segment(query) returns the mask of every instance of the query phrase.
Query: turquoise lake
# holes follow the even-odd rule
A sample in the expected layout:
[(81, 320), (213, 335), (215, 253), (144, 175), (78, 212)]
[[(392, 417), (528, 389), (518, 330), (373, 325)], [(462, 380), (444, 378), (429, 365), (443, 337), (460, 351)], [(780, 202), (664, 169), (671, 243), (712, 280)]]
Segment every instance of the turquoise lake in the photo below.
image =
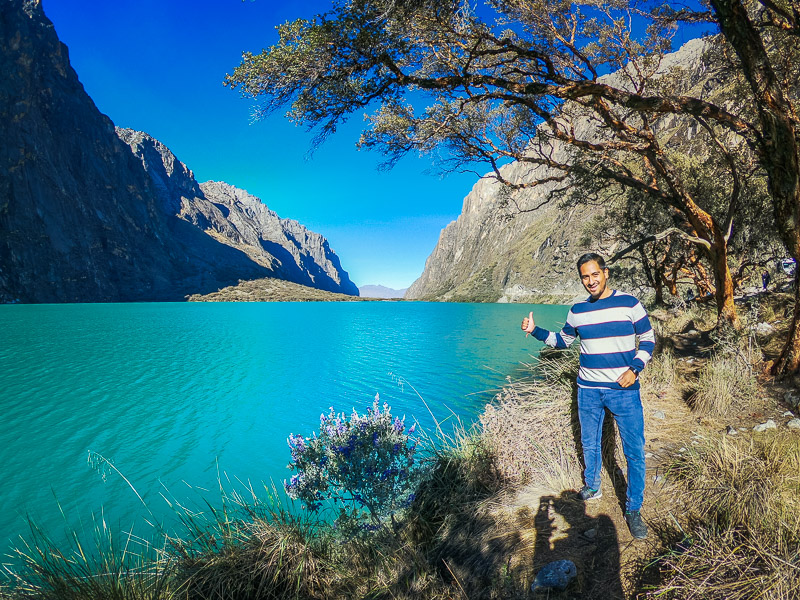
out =
[(290, 476), (287, 437), (290, 433), (307, 435), (318, 428), (320, 414), (332, 406), (338, 411), (365, 410), (378, 392), (394, 413), (432, 433), (435, 421), (412, 387), (421, 395), (437, 419), (473, 423), (507, 378), (524, 376), (520, 366), (538, 352), (540, 344), (520, 331), (520, 321), (532, 308), (540, 326), (558, 328), (569, 310), (563, 306), (378, 302), (351, 303), (203, 303), (0, 305), (0, 556), (28, 530), (28, 515), (56, 538), (69, 528), (85, 528), (94, 514), (126, 532), (148, 513), (125, 479), (112, 471), (105, 479), (86, 462), (90, 450), (110, 460), (157, 516), (169, 522), (171, 511), (161, 494), (189, 503), (219, 497), (219, 480), (280, 483)]

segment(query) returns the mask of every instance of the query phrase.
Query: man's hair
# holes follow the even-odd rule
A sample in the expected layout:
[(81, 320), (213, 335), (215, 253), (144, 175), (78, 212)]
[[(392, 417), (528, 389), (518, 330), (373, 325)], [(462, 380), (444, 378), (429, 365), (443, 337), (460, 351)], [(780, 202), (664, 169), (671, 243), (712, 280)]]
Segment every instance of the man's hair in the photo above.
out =
[(578, 259), (577, 264), (577, 269), (580, 275), (580, 270), (583, 265), (589, 262), (596, 261), (601, 270), (606, 269), (605, 259), (600, 255), (594, 252), (590, 252), (583, 255)]

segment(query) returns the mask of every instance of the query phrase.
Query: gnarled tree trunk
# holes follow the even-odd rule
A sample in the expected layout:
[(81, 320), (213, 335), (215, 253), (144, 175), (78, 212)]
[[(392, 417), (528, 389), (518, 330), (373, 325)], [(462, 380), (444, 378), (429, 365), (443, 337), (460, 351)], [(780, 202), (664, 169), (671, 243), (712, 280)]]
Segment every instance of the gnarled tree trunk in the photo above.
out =
[[(761, 135), (758, 141), (760, 148), (760, 162), (767, 172), (769, 189), (771, 194), (776, 223), (784, 245), (793, 258), (800, 264), (800, 143), (798, 139), (796, 115), (773, 68), (760, 32), (752, 22), (744, 5), (741, 0), (711, 0), (711, 4), (723, 33), (734, 49), (742, 64), (744, 72), (754, 96), (758, 112)], [(782, 377), (798, 371), (800, 367), (800, 287), (795, 286), (795, 310), (787, 340), (779, 358), (772, 369), (774, 374)]]

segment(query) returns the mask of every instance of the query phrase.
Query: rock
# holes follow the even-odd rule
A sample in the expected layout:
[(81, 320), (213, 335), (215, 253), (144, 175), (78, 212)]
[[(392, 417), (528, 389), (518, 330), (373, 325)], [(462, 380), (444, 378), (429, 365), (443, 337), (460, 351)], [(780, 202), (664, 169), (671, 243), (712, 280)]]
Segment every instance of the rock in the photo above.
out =
[(771, 418), (764, 423), (756, 425), (753, 429), (753, 431), (758, 432), (763, 432), (769, 429), (774, 429), (777, 427), (775, 422)]
[(654, 476), (653, 481), (654, 485), (655, 484), (662, 482), (664, 478), (660, 475), (656, 475), (658, 476)]
[(789, 391), (784, 394), (784, 399), (787, 404), (794, 409), (798, 409), (800, 406), (800, 396), (798, 396), (796, 392)]
[(682, 447), (679, 449), (679, 453), (683, 453), (687, 451), (687, 449), (686, 447)]
[(538, 572), (532, 586), (532, 591), (548, 591), (553, 589), (564, 590), (572, 579), (577, 575), (577, 569), (574, 563), (570, 560), (559, 560), (547, 564)]
[(771, 333), (774, 329), (774, 327), (768, 323), (762, 322), (763, 323), (758, 323), (755, 329), (756, 333), (764, 335)]
[(652, 415), (654, 419), (664, 420), (666, 417), (664, 412), (660, 410), (655, 410)]
[(588, 539), (591, 540), (595, 539), (597, 535), (597, 529), (593, 528), (583, 532), (583, 536)]
[(790, 411), (785, 411), (782, 416), (785, 417), (792, 417), (795, 415)]
[(738, 431), (733, 427), (729, 425), (729, 426), (726, 427), (726, 431), (727, 435), (738, 435)]
[(645, 458), (648, 459), (653, 457), (655, 455), (651, 452), (647, 452), (645, 455)]
[(794, 418), (787, 423), (787, 427), (791, 429), (800, 429), (800, 418)]

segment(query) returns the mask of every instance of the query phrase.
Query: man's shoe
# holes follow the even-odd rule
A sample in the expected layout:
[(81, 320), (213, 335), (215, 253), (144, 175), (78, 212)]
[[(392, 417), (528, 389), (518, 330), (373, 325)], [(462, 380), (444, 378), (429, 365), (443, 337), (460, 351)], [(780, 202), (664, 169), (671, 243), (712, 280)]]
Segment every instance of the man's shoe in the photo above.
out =
[(630, 531), (634, 538), (639, 539), (645, 539), (648, 534), (648, 528), (644, 523), (641, 516), (640, 511), (636, 510), (637, 511), (626, 511), (625, 518)]
[(602, 491), (599, 489), (593, 489), (588, 486), (584, 486), (580, 491), (579, 494), (582, 500), (586, 501), (600, 499), (602, 496)]

